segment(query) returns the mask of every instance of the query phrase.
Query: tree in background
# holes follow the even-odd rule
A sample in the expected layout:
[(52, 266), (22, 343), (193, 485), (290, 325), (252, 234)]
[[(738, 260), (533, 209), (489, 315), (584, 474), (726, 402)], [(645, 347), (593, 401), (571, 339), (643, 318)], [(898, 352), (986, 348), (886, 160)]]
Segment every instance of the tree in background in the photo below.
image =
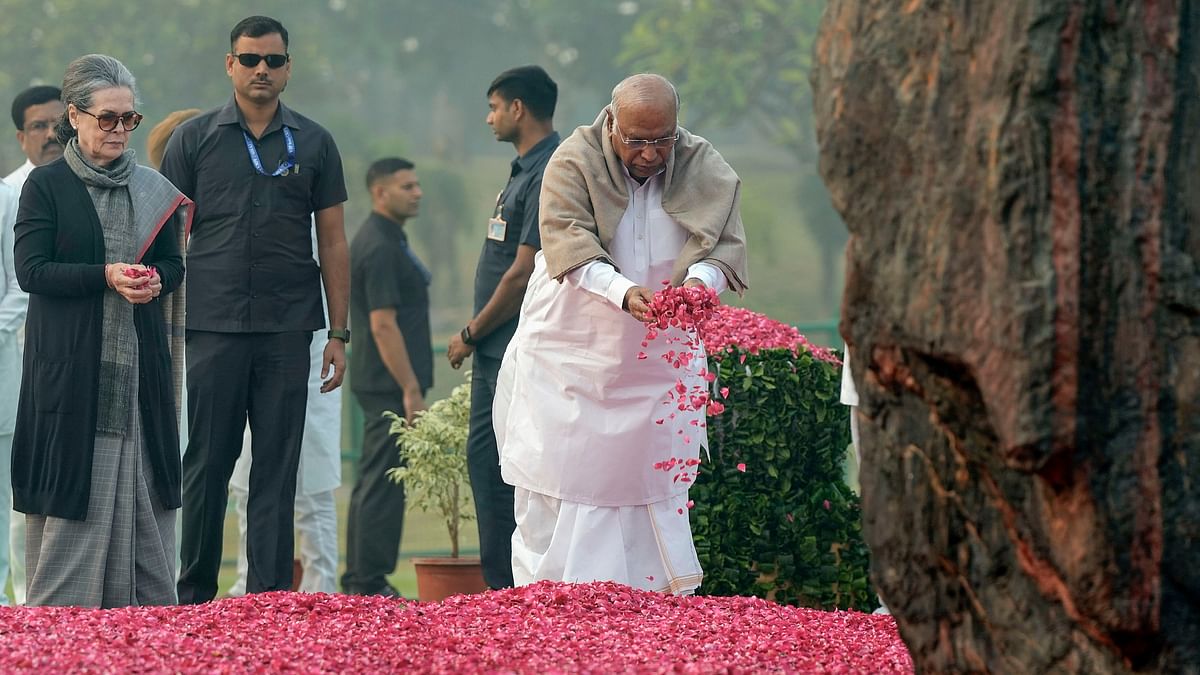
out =
[[(621, 58), (629, 40), (641, 39), (648, 47), (641, 57), (690, 59), (681, 49), (692, 25), (707, 29), (705, 16), (724, 20), (729, 7), (698, 5), (689, 10), (677, 0), (601, 0), (568, 4), (553, 0), (396, 0), (387, 3), (344, 0), (260, 0), (251, 8), (235, 0), (184, 0), (140, 4), (110, 0), (0, 0), (0, 98), (6, 105), (17, 92), (33, 83), (59, 83), (67, 62), (83, 54), (101, 51), (124, 61), (138, 79), (146, 129), (170, 111), (185, 107), (210, 108), (224, 103), (232, 93), (223, 67), (230, 27), (252, 11), (277, 17), (289, 28), (294, 67), (284, 102), (332, 130), (343, 159), (350, 192), (345, 222), (352, 236), (370, 208), (360, 179), (371, 161), (386, 154), (402, 154), (422, 166), (459, 174), (426, 193), (426, 212), (441, 238), (456, 226), (457, 266), (435, 271), (434, 294), (446, 306), (444, 323), (435, 323), (435, 334), (455, 330), (471, 304), (469, 284), (480, 241), (512, 148), (496, 142), (485, 123), (487, 86), (498, 71), (518, 64), (542, 64), (561, 86), (555, 125), (566, 136), (578, 125), (590, 123), (618, 80), (644, 63)], [(743, 212), (757, 244), (751, 249), (763, 279), (788, 279), (788, 284), (761, 284), (748, 302), (753, 308), (790, 321), (825, 314), (832, 305), (817, 294), (818, 278), (794, 280), (795, 259), (810, 240), (794, 223), (801, 217), (810, 224), (836, 223), (835, 217), (810, 212), (825, 200), (823, 188), (810, 180), (812, 157), (800, 162), (799, 200), (809, 208), (795, 216), (794, 162), (787, 155), (762, 158), (765, 139), (787, 136), (753, 134), (744, 148), (755, 154), (740, 169), (747, 180)], [(717, 65), (744, 93), (764, 91), (777, 83), (753, 69), (778, 54), (806, 57), (794, 82), (804, 85), (808, 48), (787, 50), (762, 40), (763, 56), (729, 39), (750, 66), (730, 64), (708, 54), (697, 56)], [(690, 114), (705, 112), (705, 133), (721, 133), (727, 122), (741, 122), (743, 115), (709, 113), (728, 94), (708, 95), (698, 71), (685, 82)], [(25, 161), (8, 128), (8, 142), (0, 142), (0, 167), (10, 169)], [(649, 20), (665, 24), (661, 41), (644, 36)], [(439, 200), (451, 199), (460, 212), (439, 213)], [(794, 122), (809, 127), (805, 97)], [(776, 106), (783, 112), (762, 118), (787, 123), (788, 106)], [(838, 238), (826, 259), (839, 256), (841, 229), (831, 227)], [(139, 130), (132, 143), (139, 149), (145, 138)]]
[(754, 129), (786, 150), (797, 163), (796, 196), (804, 222), (821, 251), (821, 298), (829, 311), (836, 314), (839, 305), (836, 261), (840, 259), (847, 235), (816, 172), (816, 148), (812, 119), (812, 95), (808, 77), (812, 66), (812, 45), (826, 0), (657, 0), (646, 4), (625, 40), (620, 60), (634, 67), (660, 73), (676, 83), (691, 127), (714, 126)]

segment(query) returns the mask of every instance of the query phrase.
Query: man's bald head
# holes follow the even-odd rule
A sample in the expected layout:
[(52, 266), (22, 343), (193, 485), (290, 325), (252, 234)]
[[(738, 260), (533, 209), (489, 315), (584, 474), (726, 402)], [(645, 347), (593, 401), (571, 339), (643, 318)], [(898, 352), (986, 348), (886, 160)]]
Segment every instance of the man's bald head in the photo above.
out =
[(634, 108), (668, 114), (677, 118), (679, 100), (675, 87), (665, 78), (656, 74), (644, 73), (630, 76), (618, 83), (612, 91), (612, 108), (614, 114), (619, 115), (621, 111)]
[(626, 78), (613, 89), (611, 109), (607, 125), (613, 148), (633, 178), (643, 181), (665, 169), (677, 135), (678, 98), (675, 89), (668, 80), (658, 75), (640, 74)]

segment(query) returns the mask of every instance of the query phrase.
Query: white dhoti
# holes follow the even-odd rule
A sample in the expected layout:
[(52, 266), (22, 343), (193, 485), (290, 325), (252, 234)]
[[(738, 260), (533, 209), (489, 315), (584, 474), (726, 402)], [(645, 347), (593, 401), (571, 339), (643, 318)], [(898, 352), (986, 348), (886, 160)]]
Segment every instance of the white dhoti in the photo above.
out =
[(690, 594), (700, 585), (703, 575), (693, 543), (689, 524), (686, 493), (647, 505), (619, 507), (601, 507), (560, 500), (515, 487), (515, 511), (517, 526), (513, 538), (513, 572), (515, 585), (525, 585), (541, 580), (555, 580), (576, 583), (606, 580), (619, 582), (636, 588), (674, 594)]
[[(672, 343), (668, 336), (682, 337), (678, 331), (661, 331), (658, 338), (642, 348), (646, 327), (602, 297), (548, 277), (539, 252), (524, 303), (519, 327), (508, 349), (498, 379), (494, 415), (503, 479), (516, 487), (516, 531), (513, 538), (514, 582), (521, 584), (544, 580), (580, 582), (606, 579), (642, 589), (689, 593), (700, 585), (703, 576), (692, 539), (687, 508), (687, 494), (701, 446), (707, 446), (704, 411), (680, 411), (669, 395), (679, 382), (688, 394), (707, 385), (699, 372), (707, 362), (699, 345), (690, 367), (677, 369), (660, 356), (669, 350), (689, 350), (681, 341)], [(673, 469), (656, 468), (657, 463), (675, 461)]]

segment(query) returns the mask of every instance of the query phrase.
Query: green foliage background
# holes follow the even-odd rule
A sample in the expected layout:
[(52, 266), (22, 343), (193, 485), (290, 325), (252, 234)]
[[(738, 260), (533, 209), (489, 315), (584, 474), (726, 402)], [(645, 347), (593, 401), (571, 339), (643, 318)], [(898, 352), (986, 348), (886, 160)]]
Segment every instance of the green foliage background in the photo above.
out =
[[(543, 65), (561, 85), (555, 126), (564, 134), (591, 120), (608, 100), (611, 87), (629, 73), (648, 69), (664, 73), (678, 84), (683, 100), (682, 123), (712, 140), (743, 178), (743, 213), (748, 235), (752, 290), (744, 300), (730, 300), (790, 323), (825, 320), (837, 315), (844, 230), (815, 175), (808, 79), (812, 37), (825, 0), (597, 0), (586, 2), (543, 0), (258, 0), (250, 4), (228, 0), (165, 0), (146, 4), (99, 0), (0, 0), (0, 102), (32, 83), (59, 83), (67, 62), (83, 53), (104, 52), (123, 60), (138, 79), (146, 120), (132, 142), (140, 150), (147, 131), (169, 111), (186, 107), (210, 108), (226, 102), (231, 91), (223, 66), (230, 28), (243, 17), (256, 12), (278, 17), (290, 30), (294, 69), (284, 101), (331, 129), (342, 153), (348, 182), (347, 231), (352, 236), (370, 209), (362, 177), (371, 160), (394, 153), (415, 160), (426, 188), (420, 216), (408, 226), (415, 249), (432, 263), (435, 343), (440, 344), (470, 316), (473, 273), (490, 209), (508, 174), (512, 146), (496, 142), (484, 121), (487, 85), (501, 69), (528, 62)], [(9, 129), (9, 141), (0, 140), (0, 173), (24, 161)], [(835, 345), (834, 335), (817, 335), (816, 340)]]
[(843, 464), (850, 439), (848, 409), (838, 401), (840, 369), (802, 352), (796, 357), (789, 350), (774, 349), (752, 354), (739, 350), (710, 358), (709, 370), (719, 375), (713, 389), (730, 388), (724, 414), (709, 418), (710, 461), (705, 459), (690, 494), (696, 505), (691, 514), (695, 542), (705, 577), (700, 593), (713, 595), (755, 595), (779, 602), (827, 609), (852, 608), (869, 611), (878, 604), (868, 578), (868, 551), (862, 539), (858, 496), (843, 481)]

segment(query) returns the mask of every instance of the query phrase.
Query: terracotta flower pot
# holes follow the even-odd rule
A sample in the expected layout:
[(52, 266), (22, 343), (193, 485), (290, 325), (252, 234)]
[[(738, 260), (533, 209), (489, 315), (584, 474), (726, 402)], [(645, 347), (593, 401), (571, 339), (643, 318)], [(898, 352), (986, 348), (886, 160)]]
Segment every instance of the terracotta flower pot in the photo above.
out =
[(483, 578), (479, 557), (412, 558), (415, 569), (418, 593), (418, 600), (422, 602), (436, 602), (457, 594), (471, 594), (485, 592), (488, 588)]

